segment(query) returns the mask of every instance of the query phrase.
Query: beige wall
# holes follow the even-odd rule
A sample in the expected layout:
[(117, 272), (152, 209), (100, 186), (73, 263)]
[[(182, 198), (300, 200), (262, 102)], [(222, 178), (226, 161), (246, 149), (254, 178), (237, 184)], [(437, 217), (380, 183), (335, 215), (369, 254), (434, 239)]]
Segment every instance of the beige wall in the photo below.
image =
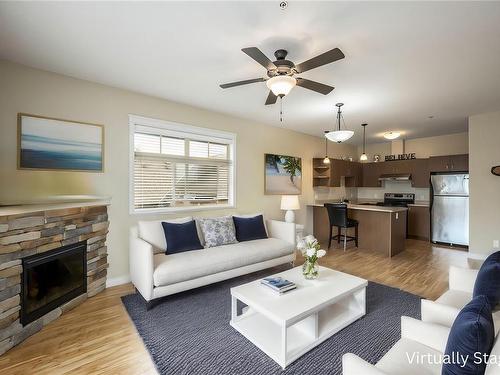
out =
[[(138, 219), (155, 219), (152, 215), (130, 216), (128, 212), (128, 114), (134, 114), (237, 133), (237, 209), (224, 211), (197, 212), (193, 215), (221, 215), (228, 212), (264, 212), (268, 218), (283, 218), (283, 213), (279, 210), (280, 196), (264, 196), (264, 153), (278, 153), (303, 157), (303, 193), (300, 199), (303, 206), (314, 199), (312, 185), (312, 156), (323, 157), (324, 147), (323, 139), (276, 127), (272, 127), (160, 99), (64, 76), (36, 70), (0, 60), (0, 202), (60, 194), (95, 194), (113, 197), (110, 209), (109, 258), (110, 265), (109, 278), (120, 277), (128, 274), (128, 230)], [(37, 171), (16, 170), (16, 115), (21, 112), (80, 121), (104, 124), (106, 137), (105, 150), (105, 173)], [(344, 154), (355, 154), (355, 149), (350, 146), (329, 144), (329, 152), (332, 157), (339, 157)], [(306, 209), (301, 209), (297, 214), (297, 222), (304, 223), (306, 219)]]
[[(468, 144), (469, 140), (467, 131), (462, 133), (460, 133), (438, 136), (421, 138), (409, 139), (405, 140), (405, 153), (416, 153), (416, 158), (426, 158), (432, 156), (466, 154), (469, 152)], [(391, 141), (381, 143), (369, 144), (366, 146), (366, 150), (369, 160), (372, 161), (375, 154), (381, 155), (381, 160), (384, 160), (384, 156), (396, 153), (392, 151)], [(362, 152), (362, 147), (358, 147), (358, 158)]]
[(500, 135), (500, 112), (496, 112), (473, 116), (469, 118), (469, 144), (470, 150), (469, 161), (470, 183), (470, 202), (469, 217), (470, 223), (469, 227), (470, 239), (469, 251), (473, 253), (488, 254), (492, 252), (494, 240), (500, 240), (500, 177), (492, 175), (490, 171), (492, 166), (500, 165), (500, 149), (499, 145)]

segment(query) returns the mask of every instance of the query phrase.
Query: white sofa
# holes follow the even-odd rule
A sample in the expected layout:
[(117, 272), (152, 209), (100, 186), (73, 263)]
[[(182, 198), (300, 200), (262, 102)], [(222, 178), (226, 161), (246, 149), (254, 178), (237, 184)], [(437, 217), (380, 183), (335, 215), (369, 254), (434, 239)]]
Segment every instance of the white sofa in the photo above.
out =
[[(451, 327), (460, 310), (468, 303), (472, 300), (474, 286), (479, 270), (476, 269), (462, 268), (454, 266), (450, 266), (449, 271), (449, 289), (435, 301), (425, 300), (421, 300), (421, 318), (424, 322), (435, 323), (449, 327)], [(493, 319), (495, 327), (495, 332), (498, 332), (500, 328), (500, 312), (496, 307), (493, 312)]]
[[(442, 325), (426, 322), (403, 316), (401, 319), (401, 338), (380, 360), (376, 365), (372, 365), (354, 354), (350, 353), (345, 354), (342, 359), (343, 375), (441, 375), (442, 365), (438, 363), (432, 363), (436, 357), (437, 361), (444, 353), (451, 328)], [(485, 375), (500, 375), (500, 366), (495, 363), (487, 364)], [(500, 354), (500, 344), (498, 334), (495, 339), (491, 354), (499, 358)], [(413, 357), (413, 362), (410, 362), (413, 352), (420, 359), (425, 359), (417, 363), (417, 358)], [(425, 360), (427, 355), (429, 355), (430, 361)]]
[[(137, 226), (132, 228), (130, 234), (130, 273), (132, 282), (143, 297), (148, 302), (158, 298), (271, 267), (295, 261), (295, 224), (271, 220), (266, 220), (266, 227), (269, 238), (243, 242), (227, 245), (166, 255), (167, 243), (161, 221), (178, 222), (184, 222), (194, 219), (191, 217), (173, 220), (139, 221)], [(200, 240), (203, 246), (203, 237), (199, 231)]]

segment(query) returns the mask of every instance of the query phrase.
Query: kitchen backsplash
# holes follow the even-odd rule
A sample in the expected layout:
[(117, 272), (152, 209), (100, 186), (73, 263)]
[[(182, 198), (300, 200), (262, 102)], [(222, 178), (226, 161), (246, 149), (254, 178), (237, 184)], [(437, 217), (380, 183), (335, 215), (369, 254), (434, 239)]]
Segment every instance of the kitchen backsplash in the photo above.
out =
[(413, 188), (410, 181), (403, 181), (399, 182), (389, 181), (385, 181), (383, 187), (379, 188), (357, 188), (357, 199), (378, 199), (383, 200), (384, 196), (384, 193), (415, 193), (415, 200), (420, 201), (428, 201), (430, 198), (430, 189), (426, 188)]
[(388, 192), (393, 193), (415, 193), (415, 201), (429, 201), (429, 194), (430, 190), (427, 188), (414, 188), (411, 186), (411, 182), (407, 181), (397, 182), (389, 181), (385, 181), (383, 187), (379, 188), (353, 188), (339, 187), (335, 188), (331, 187), (314, 187), (314, 196), (315, 200), (339, 200), (345, 198), (352, 200), (362, 199), (373, 200), (383, 200), (384, 196), (384, 193)]

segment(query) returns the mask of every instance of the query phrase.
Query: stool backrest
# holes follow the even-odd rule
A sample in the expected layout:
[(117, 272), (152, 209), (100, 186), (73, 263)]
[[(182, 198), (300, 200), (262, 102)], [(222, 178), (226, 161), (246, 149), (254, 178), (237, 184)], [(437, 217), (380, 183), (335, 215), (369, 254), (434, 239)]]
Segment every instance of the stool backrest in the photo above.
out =
[(330, 228), (332, 226), (343, 227), (347, 227), (347, 205), (342, 203), (336, 204), (326, 203), (324, 205), (327, 210), (330, 224)]

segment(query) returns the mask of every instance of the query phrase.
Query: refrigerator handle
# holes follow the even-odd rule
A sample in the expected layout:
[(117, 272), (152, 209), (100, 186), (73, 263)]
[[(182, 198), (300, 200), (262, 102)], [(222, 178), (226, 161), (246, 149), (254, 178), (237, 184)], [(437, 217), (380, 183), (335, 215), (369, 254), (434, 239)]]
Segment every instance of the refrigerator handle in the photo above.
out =
[(432, 213), (432, 209), (434, 198), (434, 191), (433, 187), (432, 180), (433, 179), (429, 178), (430, 192), (430, 197), (429, 208)]

